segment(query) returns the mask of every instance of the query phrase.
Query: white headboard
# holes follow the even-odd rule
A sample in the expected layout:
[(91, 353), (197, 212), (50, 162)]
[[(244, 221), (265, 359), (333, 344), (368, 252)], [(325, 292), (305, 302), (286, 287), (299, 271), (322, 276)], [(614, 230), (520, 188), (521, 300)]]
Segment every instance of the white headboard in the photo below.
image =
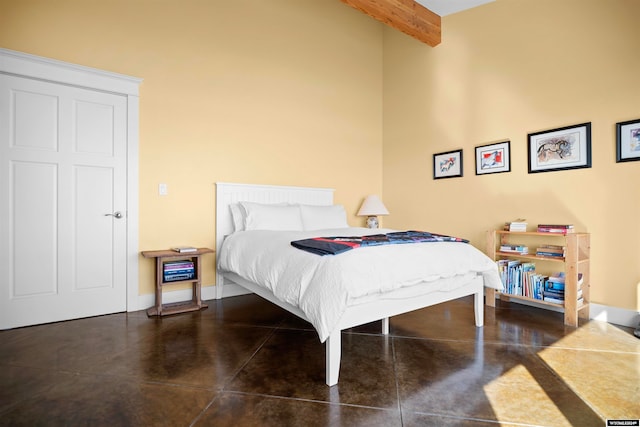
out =
[[(329, 205), (333, 204), (334, 189), (324, 188), (296, 187), (231, 183), (216, 182), (216, 251), (219, 253), (224, 238), (233, 232), (234, 228), (229, 205), (242, 201), (270, 204), (271, 203), (284, 203), (318, 205)], [(220, 274), (216, 271), (216, 298), (222, 298), (223, 279)]]

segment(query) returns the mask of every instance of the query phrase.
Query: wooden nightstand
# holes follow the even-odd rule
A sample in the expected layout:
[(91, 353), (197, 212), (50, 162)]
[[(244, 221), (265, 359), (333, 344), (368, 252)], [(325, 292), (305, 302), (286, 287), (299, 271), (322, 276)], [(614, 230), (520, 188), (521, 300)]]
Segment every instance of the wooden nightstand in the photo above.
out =
[[(198, 248), (196, 252), (181, 253), (171, 250), (142, 251), (141, 254), (146, 258), (156, 258), (156, 276), (155, 305), (147, 310), (147, 316), (163, 316), (193, 311), (197, 311), (203, 308), (207, 308), (207, 305), (202, 303), (201, 298), (201, 266), (200, 259), (201, 255), (216, 252), (208, 248)], [(167, 282), (164, 282), (163, 267), (166, 261), (190, 260), (194, 265), (194, 273), (195, 277), (192, 279)], [(162, 304), (162, 286), (181, 284), (179, 283), (191, 283), (193, 288), (193, 295), (192, 300), (188, 301), (168, 304)]]

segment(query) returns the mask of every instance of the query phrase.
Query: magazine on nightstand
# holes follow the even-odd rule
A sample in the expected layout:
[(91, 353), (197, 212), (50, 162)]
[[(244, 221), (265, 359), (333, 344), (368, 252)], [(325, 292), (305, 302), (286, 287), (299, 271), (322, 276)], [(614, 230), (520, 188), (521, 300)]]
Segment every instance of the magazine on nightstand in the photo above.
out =
[(197, 248), (189, 246), (177, 246), (172, 248), (173, 251), (181, 253), (190, 253), (197, 252)]

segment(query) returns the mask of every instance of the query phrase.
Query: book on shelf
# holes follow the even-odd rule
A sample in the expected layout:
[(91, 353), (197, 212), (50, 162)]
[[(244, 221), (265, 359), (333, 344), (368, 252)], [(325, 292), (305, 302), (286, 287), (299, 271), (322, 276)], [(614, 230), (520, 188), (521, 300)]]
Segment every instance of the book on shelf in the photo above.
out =
[(544, 287), (544, 280), (545, 276), (535, 273), (535, 264), (530, 262), (523, 262), (515, 260), (499, 260), (497, 263), (500, 276), (503, 286), (503, 293), (516, 296), (522, 296), (535, 299), (542, 299), (542, 294)]
[[(558, 303), (556, 302), (560, 300), (563, 304), (565, 300), (565, 291), (559, 291), (545, 290), (543, 293), (544, 299), (545, 301)], [(580, 304), (584, 302), (583, 293), (582, 289), (579, 289), (576, 294), (576, 298), (580, 303)], [(549, 299), (554, 301), (548, 301)]]
[(176, 274), (193, 273), (195, 270), (193, 266), (189, 267), (182, 268), (164, 269), (162, 274), (167, 275)]
[(172, 271), (165, 271), (163, 275), (165, 279), (170, 277), (181, 276), (185, 275), (191, 278), (195, 276), (195, 270), (176, 270)]
[(174, 280), (175, 277), (185, 277), (185, 279), (190, 279), (194, 277), (195, 277), (195, 271), (181, 270), (183, 271), (165, 272), (163, 275), (164, 281), (167, 281)]
[(522, 284), (521, 288), (522, 296), (533, 298), (533, 287), (532, 280), (533, 282), (532, 276), (535, 275), (535, 264), (530, 262), (522, 263), (522, 276), (521, 280)]
[(544, 300), (545, 286), (548, 276), (535, 272), (535, 263), (529, 262), (523, 262), (515, 260), (499, 260), (497, 263), (502, 283), (504, 288), (502, 293), (513, 296), (530, 298), (536, 300)]
[(165, 262), (163, 265), (163, 282), (169, 282), (194, 279), (195, 275), (195, 270), (194, 263), (189, 261), (177, 261), (173, 262)]
[(190, 246), (175, 246), (177, 247), (173, 247), (172, 250), (179, 253), (190, 253), (197, 252), (197, 248)]
[(536, 255), (546, 257), (555, 257), (560, 258), (564, 257), (566, 253), (566, 249), (564, 246), (556, 245), (541, 245), (536, 248)]
[(562, 305), (564, 305), (564, 299), (559, 299), (548, 296), (545, 296), (543, 300), (546, 302)]
[[(547, 281), (560, 284), (564, 284), (566, 279), (566, 274), (563, 272), (558, 272), (560, 273), (555, 273), (548, 277)], [(577, 281), (577, 285), (578, 287), (582, 285), (583, 281), (583, 275), (582, 273), (578, 273)]]
[(561, 271), (563, 272), (558, 272), (554, 273), (549, 276), (548, 280), (552, 281), (556, 281), (564, 283), (565, 277), (566, 277), (565, 272)]
[(526, 232), (527, 230), (527, 226), (528, 224), (525, 219), (517, 219), (516, 221), (508, 222), (505, 223), (504, 231), (522, 232)]
[(544, 290), (543, 294), (545, 298), (550, 297), (558, 299), (564, 299), (565, 287), (565, 272), (558, 272), (560, 273), (555, 273), (548, 277), (544, 285)]
[(521, 267), (521, 262), (516, 260), (499, 260), (497, 263), (499, 272), (503, 285), (504, 291), (502, 292), (509, 294), (518, 294), (517, 290), (516, 275), (516, 271)]
[(565, 254), (561, 253), (549, 252), (541, 251), (537, 250), (536, 252), (536, 256), (543, 257), (556, 258), (560, 258), (558, 259), (564, 258)]
[(536, 231), (543, 233), (547, 233), (564, 234), (573, 233), (574, 229), (573, 225), (567, 224), (539, 224)]
[(546, 248), (542, 247), (538, 247), (537, 249), (536, 247), (536, 255), (538, 256), (547, 257), (560, 258), (564, 258), (566, 255), (566, 251), (563, 249)]
[(566, 247), (562, 245), (542, 244), (537, 247), (540, 248), (547, 250), (561, 251), (565, 251), (566, 249)]
[(565, 284), (566, 283), (562, 282), (553, 281), (549, 279), (545, 282), (545, 292), (549, 291), (550, 292), (559, 292), (564, 293), (565, 289)]
[(195, 274), (193, 272), (191, 273), (184, 273), (178, 274), (164, 275), (164, 282), (173, 282), (177, 281), (190, 280), (195, 278)]
[(544, 285), (546, 278), (546, 276), (540, 274), (536, 274), (532, 276), (532, 290), (533, 298), (539, 300), (543, 300)]
[(545, 300), (548, 298), (552, 298), (556, 300), (560, 300), (564, 301), (565, 300), (565, 296), (564, 292), (559, 292), (549, 291), (545, 290), (543, 293)]
[(195, 264), (191, 261), (175, 261), (173, 262), (167, 262), (163, 263), (163, 268), (165, 271), (172, 270), (189, 269), (189, 268), (193, 269)]
[(500, 251), (503, 252), (511, 252), (521, 254), (528, 254), (528, 247), (523, 245), (508, 245), (504, 244), (500, 246)]

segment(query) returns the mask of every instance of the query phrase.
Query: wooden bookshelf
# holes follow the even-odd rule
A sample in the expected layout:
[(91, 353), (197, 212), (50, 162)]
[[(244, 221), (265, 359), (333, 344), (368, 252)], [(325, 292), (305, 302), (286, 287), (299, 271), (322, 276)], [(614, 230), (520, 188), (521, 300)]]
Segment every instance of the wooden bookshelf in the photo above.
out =
[[(497, 291), (492, 288), (486, 288), (486, 305), (495, 306), (496, 297), (506, 300), (516, 302), (521, 301), (534, 303), (543, 307), (554, 307), (564, 312), (564, 324), (572, 326), (578, 326), (578, 318), (589, 318), (590, 260), (590, 233), (569, 233), (565, 234), (534, 232), (515, 232), (500, 230), (491, 230), (487, 232), (486, 247), (486, 254), (496, 261), (504, 259), (524, 260), (536, 263), (536, 270), (538, 270), (538, 264), (545, 265), (547, 270), (562, 270), (565, 274), (565, 299), (564, 304), (556, 304), (520, 295), (516, 295)], [(534, 245), (551, 244), (565, 246), (565, 257), (538, 256), (534, 254), (520, 254), (512, 252), (503, 252), (499, 251), (500, 246), (506, 244), (526, 244), (531, 248), (535, 248)], [(582, 302), (578, 303), (578, 292), (579, 286), (582, 290)], [(578, 275), (582, 273), (582, 286), (578, 285)]]

